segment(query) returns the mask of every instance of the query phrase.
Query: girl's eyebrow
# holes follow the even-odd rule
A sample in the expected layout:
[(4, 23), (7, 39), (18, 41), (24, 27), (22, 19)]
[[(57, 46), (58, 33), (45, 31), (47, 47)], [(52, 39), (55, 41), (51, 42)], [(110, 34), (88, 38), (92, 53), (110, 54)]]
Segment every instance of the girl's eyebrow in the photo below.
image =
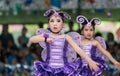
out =
[(62, 19), (58, 19), (56, 20), (60, 20)]

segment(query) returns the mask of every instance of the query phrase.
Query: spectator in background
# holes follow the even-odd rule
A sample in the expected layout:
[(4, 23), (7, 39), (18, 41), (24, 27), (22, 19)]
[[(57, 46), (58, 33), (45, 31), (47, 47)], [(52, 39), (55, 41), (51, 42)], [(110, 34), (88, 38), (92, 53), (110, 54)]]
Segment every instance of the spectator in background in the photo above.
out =
[(3, 62), (4, 58), (3, 60), (4, 54), (4, 50), (2, 45), (2, 41), (0, 39), (0, 63)]
[(120, 42), (119, 41), (118, 46), (120, 46)]
[(117, 53), (119, 57), (119, 62), (120, 60), (120, 46), (118, 45)]
[(5, 0), (5, 2), (8, 6), (10, 4), (10, 0)]
[(43, 28), (44, 23), (43, 22), (39, 22), (38, 24), (39, 28)]
[[(114, 66), (114, 64), (110, 61), (106, 62), (108, 63), (108, 67), (106, 72), (107, 74), (105, 75), (110, 76), (118, 76), (118, 71)], [(119, 57), (120, 59), (119, 54), (119, 46), (116, 44), (114, 44), (113, 47), (113, 52), (112, 50), (111, 54), (113, 57), (114, 58), (118, 61), (119, 61)]]
[(4, 67), (3, 68), (4, 63), (3, 65), (4, 57), (3, 59), (4, 55), (4, 50), (3, 49), (1, 39), (0, 41), (0, 76), (2, 76), (2, 71)]
[(80, 24), (76, 24), (78, 25), (78, 28), (76, 32), (80, 34), (81, 34), (81, 29)]
[(71, 19), (68, 24), (69, 26), (69, 32), (72, 32), (73, 30), (74, 23)]
[(2, 42), (2, 46), (6, 49), (8, 48), (8, 44), (9, 40), (14, 44), (15, 44), (14, 41), (13, 35), (10, 33), (9, 34), (8, 28), (9, 30), (8, 25), (9, 24), (3, 24), (2, 28), (3, 26), (2, 32), (0, 36), (0, 38)]
[(32, 53), (31, 55), (33, 55), (33, 52), (35, 54), (37, 55), (33, 57), (36, 59), (42, 61), (41, 54), (41, 53), (43, 49), (40, 45), (39, 47), (39, 44), (35, 43), (32, 43), (29, 48), (30, 53)]
[(102, 34), (99, 32), (98, 31), (95, 35), (95, 37), (99, 36), (102, 37)]
[(106, 42), (107, 48), (110, 53), (112, 53), (113, 49), (113, 46), (116, 45), (117, 45), (117, 43), (114, 39), (114, 36), (110, 31), (107, 35), (107, 41)]
[(74, 32), (73, 31), (73, 29), (74, 23), (71, 19), (68, 24), (69, 29), (70, 30), (64, 33)]
[(27, 29), (24, 25), (21, 31), (21, 36), (18, 37), (19, 49), (23, 49), (23, 48), (27, 47), (29, 37), (28, 39), (27, 35), (26, 37)]

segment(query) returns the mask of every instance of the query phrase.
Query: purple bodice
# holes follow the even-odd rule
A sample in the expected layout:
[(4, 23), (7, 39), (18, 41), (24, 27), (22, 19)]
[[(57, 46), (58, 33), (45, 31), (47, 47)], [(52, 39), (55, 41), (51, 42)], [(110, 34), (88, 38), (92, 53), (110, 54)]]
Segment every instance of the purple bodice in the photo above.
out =
[(56, 38), (50, 37), (53, 38), (54, 42), (50, 44), (50, 48), (49, 57), (50, 55), (49, 62), (49, 66), (53, 67), (54, 68), (59, 68), (64, 66), (63, 53), (64, 46), (65, 40), (65, 36), (61, 38)]
[[(83, 44), (85, 45), (81, 44), (80, 47), (87, 55), (91, 58), (95, 57), (96, 49), (96, 47), (91, 44)], [(86, 60), (82, 58), (83, 66), (88, 64)]]

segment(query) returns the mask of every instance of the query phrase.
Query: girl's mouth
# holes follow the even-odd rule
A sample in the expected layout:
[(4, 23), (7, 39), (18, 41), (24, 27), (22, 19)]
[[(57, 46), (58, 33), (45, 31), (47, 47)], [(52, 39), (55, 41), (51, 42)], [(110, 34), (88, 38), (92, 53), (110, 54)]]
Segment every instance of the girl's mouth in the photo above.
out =
[(57, 29), (57, 27), (52, 28), (55, 29)]
[(91, 35), (86, 35), (89, 37), (91, 37)]

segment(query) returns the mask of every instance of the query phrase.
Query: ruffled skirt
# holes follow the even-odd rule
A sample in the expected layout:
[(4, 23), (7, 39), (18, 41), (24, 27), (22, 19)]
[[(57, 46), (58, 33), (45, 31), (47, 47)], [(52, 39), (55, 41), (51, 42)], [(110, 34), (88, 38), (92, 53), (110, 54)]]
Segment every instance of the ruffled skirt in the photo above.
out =
[(79, 76), (79, 74), (81, 70), (81, 65), (82, 63), (80, 59), (77, 59), (76, 61), (69, 63), (64, 64), (64, 67), (58, 68), (53, 68), (48, 65), (48, 63), (44, 62), (42, 62), (38, 61), (34, 62), (34, 65), (36, 69), (35, 74), (37, 76)]
[(80, 69), (82, 69), (80, 73), (81, 76), (98, 76), (102, 74), (102, 72), (106, 70), (107, 66), (105, 65), (105, 61), (98, 57), (97, 58), (93, 58), (93, 60), (99, 63), (98, 67), (99, 65), (99, 70), (95, 72), (96, 71), (91, 70), (88, 65), (84, 66), (82, 66), (82, 68)]

